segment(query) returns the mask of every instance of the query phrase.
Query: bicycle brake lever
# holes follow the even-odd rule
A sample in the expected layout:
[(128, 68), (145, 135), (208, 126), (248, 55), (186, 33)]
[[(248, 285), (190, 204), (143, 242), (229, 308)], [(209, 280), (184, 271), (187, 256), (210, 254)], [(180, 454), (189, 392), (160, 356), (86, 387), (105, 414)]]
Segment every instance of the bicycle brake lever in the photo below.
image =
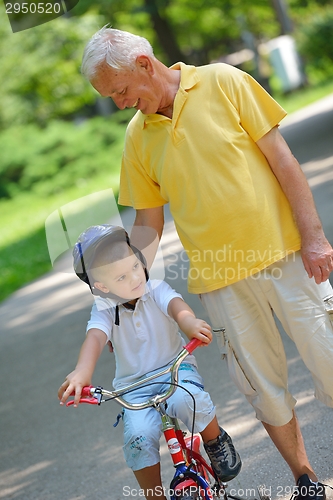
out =
[[(79, 401), (79, 403), (84, 403), (97, 405), (100, 404), (100, 403), (98, 398), (90, 397), (92, 398), (81, 398)], [(70, 400), (72, 401), (68, 401), (66, 404), (67, 407), (72, 405), (74, 404), (74, 400)]]
[[(86, 397), (80, 398), (79, 403), (94, 404), (100, 405), (102, 401), (102, 387), (99, 386), (95, 388), (94, 392), (94, 396), (91, 395), (91, 389), (94, 387), (90, 385), (91, 386), (86, 386), (82, 388), (82, 391), (81, 396), (88, 396)], [(73, 400), (66, 402), (66, 406), (70, 406), (74, 404), (74, 400)], [(75, 396), (74, 390), (71, 394), (71, 396)]]

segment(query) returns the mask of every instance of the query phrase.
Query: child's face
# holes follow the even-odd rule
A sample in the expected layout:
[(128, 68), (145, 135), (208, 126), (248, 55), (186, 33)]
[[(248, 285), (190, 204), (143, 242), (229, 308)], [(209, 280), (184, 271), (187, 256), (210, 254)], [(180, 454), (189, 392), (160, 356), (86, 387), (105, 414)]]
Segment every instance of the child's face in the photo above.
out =
[(146, 278), (145, 272), (142, 264), (135, 254), (132, 254), (118, 261), (99, 267), (94, 273), (98, 281), (95, 281), (94, 286), (105, 293), (111, 293), (116, 295), (121, 298), (126, 299), (127, 301), (136, 299), (142, 296), (145, 290)]

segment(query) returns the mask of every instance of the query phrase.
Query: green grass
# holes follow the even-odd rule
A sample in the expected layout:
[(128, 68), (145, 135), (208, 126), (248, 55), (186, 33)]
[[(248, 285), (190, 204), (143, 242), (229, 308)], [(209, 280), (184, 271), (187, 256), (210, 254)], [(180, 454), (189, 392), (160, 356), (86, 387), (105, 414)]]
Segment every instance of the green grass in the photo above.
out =
[(47, 218), (51, 213), (68, 203), (88, 195), (110, 188), (117, 194), (119, 181), (119, 172), (114, 172), (110, 175), (102, 174), (97, 176), (85, 183), (68, 189), (49, 197), (39, 196), (34, 193), (21, 193), (11, 200), (0, 200), (0, 210), (2, 222), (0, 249), (0, 302), (21, 287), (52, 269), (46, 238), (44, 225)]
[(306, 106), (311, 104), (332, 93), (333, 93), (333, 78), (317, 85), (306, 87), (302, 89), (294, 91), (292, 93), (284, 95), (275, 91), (274, 97), (277, 101), (289, 114), (294, 112)]
[[(93, 193), (111, 188), (117, 193), (119, 181), (120, 157), (121, 145), (116, 148), (116, 156), (111, 173), (106, 170), (87, 179), (82, 179), (74, 186), (67, 188), (55, 189), (54, 194), (47, 194), (37, 185), (35, 189), (23, 193), (19, 193), (12, 199), (1, 199), (0, 204), (0, 210), (2, 222), (0, 248), (0, 302), (19, 288), (51, 270), (51, 264), (46, 239), (44, 226), (46, 218), (54, 211), (68, 203)], [(333, 92), (333, 79), (318, 85), (299, 90), (288, 95), (274, 94), (275, 99), (290, 113), (316, 101)]]

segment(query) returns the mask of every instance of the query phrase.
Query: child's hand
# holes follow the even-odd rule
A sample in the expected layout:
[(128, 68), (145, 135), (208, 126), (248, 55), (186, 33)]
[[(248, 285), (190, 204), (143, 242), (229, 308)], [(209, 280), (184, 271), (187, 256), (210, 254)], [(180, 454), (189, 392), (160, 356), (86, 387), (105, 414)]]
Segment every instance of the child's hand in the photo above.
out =
[(188, 304), (187, 304), (179, 297), (174, 297), (169, 303), (168, 308), (168, 312), (171, 317), (177, 322), (180, 328), (186, 335), (190, 340), (195, 338), (206, 344), (210, 343), (212, 339), (212, 334), (210, 325), (203, 320), (196, 318), (195, 314)]
[(82, 388), (86, 386), (89, 386), (91, 382), (89, 377), (83, 371), (75, 370), (69, 374), (66, 378), (64, 382), (60, 387), (58, 391), (58, 397), (62, 406), (73, 392), (74, 394), (74, 407), (77, 407), (81, 396)]
[(90, 385), (96, 363), (105, 345), (105, 333), (98, 329), (93, 328), (88, 331), (80, 352), (78, 362), (74, 371), (67, 376), (64, 382), (60, 387), (58, 391), (58, 397), (60, 400), (60, 404), (63, 405), (71, 394), (74, 393), (74, 407), (78, 406), (83, 386), (84, 387)]
[(212, 341), (213, 335), (212, 336), (211, 326), (203, 320), (194, 317), (188, 316), (183, 323), (182, 328), (184, 332), (190, 340), (194, 338), (198, 339), (204, 343), (204, 344), (208, 344)]

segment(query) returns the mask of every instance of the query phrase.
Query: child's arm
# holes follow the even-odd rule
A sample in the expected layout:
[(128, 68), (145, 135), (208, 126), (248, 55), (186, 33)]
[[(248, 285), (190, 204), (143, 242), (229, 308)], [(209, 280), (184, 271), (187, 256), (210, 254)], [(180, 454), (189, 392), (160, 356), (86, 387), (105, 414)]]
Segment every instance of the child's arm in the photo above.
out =
[(75, 394), (74, 403), (74, 407), (77, 407), (81, 395), (82, 387), (91, 385), (91, 379), (97, 362), (106, 343), (106, 334), (101, 330), (95, 328), (88, 330), (86, 338), (81, 348), (77, 364), (75, 370), (68, 375), (58, 391), (58, 397), (63, 405), (73, 391)]
[(196, 317), (192, 309), (179, 297), (175, 297), (169, 302), (168, 309), (168, 313), (178, 324), (180, 328), (189, 339), (196, 338), (200, 340), (204, 343), (208, 344), (212, 341), (212, 336), (211, 327), (203, 320), (196, 318)]

